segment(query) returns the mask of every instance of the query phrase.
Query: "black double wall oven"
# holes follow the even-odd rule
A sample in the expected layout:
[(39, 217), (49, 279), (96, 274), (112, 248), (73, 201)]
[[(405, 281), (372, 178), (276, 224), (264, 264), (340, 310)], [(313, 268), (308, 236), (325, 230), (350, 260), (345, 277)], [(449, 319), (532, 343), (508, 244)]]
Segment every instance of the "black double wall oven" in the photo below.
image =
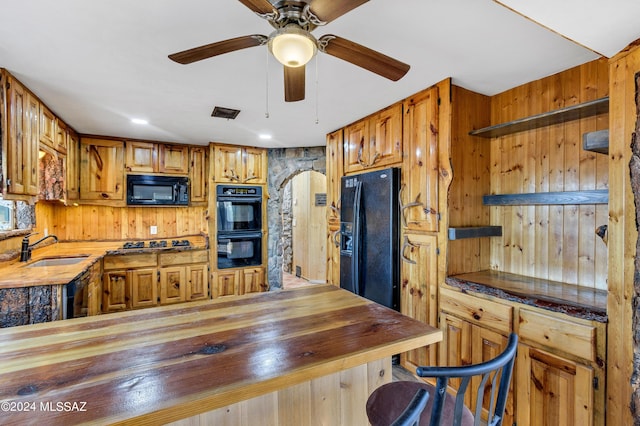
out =
[(262, 264), (262, 186), (244, 186), (218, 185), (216, 191), (217, 215), (217, 249), (218, 269), (235, 268), (249, 266), (256, 266)]

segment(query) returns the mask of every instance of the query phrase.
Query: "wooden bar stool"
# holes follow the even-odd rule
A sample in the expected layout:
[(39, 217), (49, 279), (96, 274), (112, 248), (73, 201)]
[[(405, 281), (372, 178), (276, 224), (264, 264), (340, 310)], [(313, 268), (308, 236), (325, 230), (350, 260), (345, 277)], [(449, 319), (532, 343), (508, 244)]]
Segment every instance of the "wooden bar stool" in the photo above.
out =
[[(399, 417), (418, 390), (425, 389), (431, 396), (419, 419), (419, 426), (438, 426), (442, 425), (465, 426), (470, 425), (479, 426), (482, 422), (482, 409), (488, 407), (487, 426), (502, 425), (514, 364), (518, 341), (517, 335), (512, 332), (504, 351), (492, 360), (483, 363), (458, 367), (418, 367), (416, 373), (420, 377), (436, 378), (436, 386), (426, 383), (406, 381), (388, 383), (375, 390), (368, 399), (366, 407), (368, 419), (372, 426), (389, 426)], [(474, 390), (476, 395), (476, 405), (474, 414), (464, 405), (465, 395), (474, 376), (480, 378), (478, 388)], [(447, 392), (449, 379), (460, 379), (460, 384), (455, 394)], [(485, 405), (485, 396), (489, 394)]]

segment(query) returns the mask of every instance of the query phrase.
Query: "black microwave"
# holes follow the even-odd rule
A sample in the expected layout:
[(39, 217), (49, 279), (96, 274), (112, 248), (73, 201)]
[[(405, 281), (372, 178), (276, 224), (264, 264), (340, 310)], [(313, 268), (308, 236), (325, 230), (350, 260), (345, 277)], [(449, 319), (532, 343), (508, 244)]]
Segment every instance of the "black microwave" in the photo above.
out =
[(127, 175), (127, 205), (178, 205), (185, 206), (189, 204), (188, 178), (180, 176), (129, 175)]

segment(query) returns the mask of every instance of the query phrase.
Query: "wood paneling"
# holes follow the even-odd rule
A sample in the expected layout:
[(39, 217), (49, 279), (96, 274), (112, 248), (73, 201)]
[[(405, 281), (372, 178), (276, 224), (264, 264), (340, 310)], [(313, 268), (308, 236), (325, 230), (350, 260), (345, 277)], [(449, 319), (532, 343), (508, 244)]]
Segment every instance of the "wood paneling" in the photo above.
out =
[(632, 301), (634, 294), (634, 261), (638, 236), (636, 225), (636, 209), (631, 188), (629, 165), (632, 155), (630, 147), (631, 137), (636, 128), (637, 117), (635, 76), (640, 70), (640, 50), (637, 46), (628, 52), (624, 52), (612, 59), (610, 67), (610, 101), (609, 128), (610, 134), (609, 157), (609, 177), (610, 196), (608, 230), (609, 235), (608, 244), (609, 267), (608, 282), (609, 295), (608, 304), (609, 331), (607, 342), (608, 349), (607, 378), (607, 424), (633, 424), (633, 419), (630, 407), (632, 400), (631, 380), (634, 373), (634, 305)]
[[(604, 243), (595, 235), (595, 228), (606, 223), (607, 205), (490, 206), (491, 225), (502, 225), (503, 237), (492, 238), (490, 267), (497, 270), (602, 289), (607, 285), (607, 258)], [(599, 115), (496, 138), (489, 141), (491, 153), (491, 194), (508, 194), (559, 191), (600, 190), (608, 188), (608, 168), (602, 165), (606, 157), (582, 149), (582, 134), (608, 127), (607, 114)], [(601, 98), (608, 95), (608, 70), (606, 61), (598, 60), (509, 90), (491, 97), (491, 124), (497, 124)]]
[[(183, 235), (194, 235), (203, 232), (208, 233), (208, 226), (206, 216), (206, 206), (172, 208), (162, 207), (115, 207), (92, 205), (84, 205), (69, 207), (48, 205), (44, 203), (36, 203), (37, 229), (43, 234), (45, 228), (62, 240), (114, 240), (168, 238)], [(149, 233), (151, 224), (157, 226), (158, 233), (153, 235)]]

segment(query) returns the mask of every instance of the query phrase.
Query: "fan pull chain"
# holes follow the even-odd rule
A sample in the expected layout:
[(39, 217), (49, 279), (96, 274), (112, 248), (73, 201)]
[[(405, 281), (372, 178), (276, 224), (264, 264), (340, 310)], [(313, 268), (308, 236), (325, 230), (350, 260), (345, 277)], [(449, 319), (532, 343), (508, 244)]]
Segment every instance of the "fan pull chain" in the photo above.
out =
[(264, 49), (266, 53), (266, 80), (265, 84), (266, 90), (266, 95), (265, 118), (269, 119), (269, 65), (269, 51), (268, 49)]
[(315, 97), (315, 111), (316, 115), (315, 124), (319, 124), (319, 116), (319, 83), (318, 85), (319, 79), (319, 68), (318, 64), (319, 56), (321, 55), (316, 55), (315, 58), (315, 92), (316, 90)]

